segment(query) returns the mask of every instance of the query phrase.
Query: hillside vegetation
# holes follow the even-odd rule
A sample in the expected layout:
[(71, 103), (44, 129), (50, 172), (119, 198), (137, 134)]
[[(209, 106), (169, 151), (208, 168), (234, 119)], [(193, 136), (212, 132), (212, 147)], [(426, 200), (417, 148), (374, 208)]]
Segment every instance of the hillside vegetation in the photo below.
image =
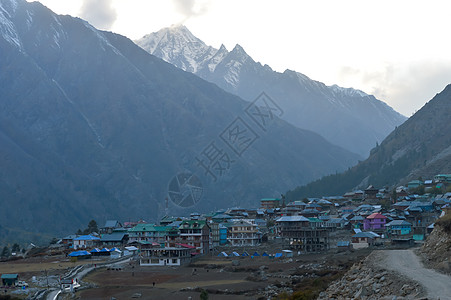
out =
[(448, 173), (451, 168), (451, 122), (449, 122), (449, 116), (451, 112), (451, 87), (449, 84), (442, 92), (438, 94), (420, 110), (403, 124), (398, 127), (379, 145), (372, 149), (369, 158), (344, 172), (344, 173), (326, 176), (305, 186), (301, 186), (287, 193), (287, 199), (292, 200), (297, 200), (307, 197), (334, 195), (340, 195), (355, 188), (364, 188), (370, 184), (379, 187), (388, 186), (388, 187), (406, 183), (411, 180), (419, 177), (430, 178), (439, 173)]

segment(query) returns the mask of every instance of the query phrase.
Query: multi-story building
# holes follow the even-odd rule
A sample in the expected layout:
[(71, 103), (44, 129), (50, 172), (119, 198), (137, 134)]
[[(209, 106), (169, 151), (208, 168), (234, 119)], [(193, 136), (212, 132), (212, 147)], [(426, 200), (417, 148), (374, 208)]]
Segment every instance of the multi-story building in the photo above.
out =
[(209, 225), (211, 229), (212, 237), (212, 246), (213, 248), (219, 246), (220, 242), (220, 236), (219, 223), (213, 221), (209, 221)]
[(303, 216), (285, 216), (276, 220), (276, 234), (282, 238), (285, 245), (293, 249), (296, 249), (307, 252), (312, 252), (321, 251), (329, 249), (329, 231), (325, 228), (313, 226), (311, 221), (307, 218)]
[(280, 206), (280, 199), (276, 198), (265, 198), (261, 199), (261, 205), (260, 203), (261, 208), (266, 209), (273, 209)]
[(165, 226), (150, 224), (139, 224), (129, 230), (129, 243), (139, 242), (143, 242), (157, 244), (161, 245), (161, 247), (173, 247), (177, 242), (178, 232), (178, 228), (170, 226)]
[(92, 235), (83, 235), (73, 239), (73, 246), (75, 250), (80, 249), (88, 249), (96, 247), (99, 243), (100, 242), (100, 238)]
[(385, 226), (387, 219), (387, 217), (379, 213), (374, 213), (370, 215), (364, 220), (364, 230), (370, 230), (378, 232), (381, 232), (385, 230)]
[(247, 221), (243, 220), (239, 220), (232, 223), (229, 228), (230, 230), (230, 236), (228, 239), (232, 246), (255, 246), (261, 243), (261, 239), (262, 235), (258, 228), (258, 226)]
[(179, 231), (179, 235), (178, 239), (179, 243), (195, 247), (195, 252), (200, 254), (204, 254), (209, 252), (211, 248), (212, 242), (211, 229), (205, 220), (186, 220), (181, 223), (178, 229)]
[(191, 256), (191, 249), (183, 247), (167, 247), (163, 248), (143, 248), (140, 258), (140, 266), (179, 266), (190, 262)]

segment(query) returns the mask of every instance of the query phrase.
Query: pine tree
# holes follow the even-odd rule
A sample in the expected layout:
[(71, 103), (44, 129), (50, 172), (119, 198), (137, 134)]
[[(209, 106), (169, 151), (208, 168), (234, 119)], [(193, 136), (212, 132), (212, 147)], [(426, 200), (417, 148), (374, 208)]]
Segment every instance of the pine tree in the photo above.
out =
[(3, 258), (8, 258), (10, 256), (10, 252), (8, 247), (6, 246), (5, 245), (2, 251), (0, 256)]
[(91, 220), (88, 224), (88, 226), (87, 230), (88, 234), (95, 232), (96, 232), (100, 231), (98, 230), (98, 226), (95, 220)]
[(11, 252), (16, 253), (20, 252), (20, 246), (16, 243), (14, 244), (13, 245), (11, 249)]

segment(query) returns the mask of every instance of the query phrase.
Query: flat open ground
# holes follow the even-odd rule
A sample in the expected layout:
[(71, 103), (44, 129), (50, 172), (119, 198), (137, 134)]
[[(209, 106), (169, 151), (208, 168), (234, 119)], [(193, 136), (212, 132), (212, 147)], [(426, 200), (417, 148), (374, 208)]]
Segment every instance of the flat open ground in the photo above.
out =
[[(192, 263), (188, 266), (176, 267), (141, 267), (137, 264), (125, 266), (122, 271), (116, 271), (100, 268), (87, 275), (83, 280), (94, 284), (98, 287), (81, 291), (76, 294), (82, 299), (109, 299), (113, 297), (120, 299), (131, 299), (134, 294), (140, 294), (142, 299), (169, 299), (173, 300), (182, 299), (186, 300), (190, 296), (194, 299), (199, 299), (200, 289), (206, 289), (209, 293), (211, 299), (256, 299), (265, 295), (265, 288), (271, 285), (280, 286), (291, 286), (295, 285), (290, 275), (304, 272), (304, 266), (313, 264), (313, 269), (336, 267), (352, 263), (368, 254), (367, 252), (359, 252), (343, 254), (313, 254), (296, 256), (292, 259), (270, 259), (266, 257), (251, 258), (247, 257), (231, 258), (211, 257), (204, 257)], [(267, 276), (266, 280), (255, 279), (261, 266), (265, 266), (264, 271)], [(232, 266), (232, 260), (239, 261), (239, 266)]]
[[(332, 252), (317, 254), (305, 254), (291, 258), (271, 259), (267, 257), (246, 257), (228, 258), (212, 256), (200, 257), (189, 265), (180, 267), (141, 267), (135, 262), (129, 262), (122, 264), (122, 270), (109, 270), (98, 265), (96, 269), (83, 278), (83, 282), (92, 283), (95, 287), (78, 291), (75, 295), (81, 299), (105, 299), (110, 300), (112, 296), (118, 299), (130, 299), (134, 296), (140, 295), (142, 299), (186, 299), (190, 296), (194, 299), (198, 299), (202, 288), (207, 290), (211, 299), (256, 299), (260, 297), (268, 298), (269, 293), (275, 294), (287, 291), (299, 290), (304, 284), (304, 279), (323, 277), (343, 271), (357, 260), (369, 254), (364, 251), (337, 253)], [(0, 263), (0, 273), (19, 273), (20, 279), (28, 282), (31, 288), (45, 288), (50, 279), (50, 286), (57, 287), (58, 278), (77, 266), (83, 264), (101, 264), (101, 260), (91, 259), (72, 262), (65, 255), (36, 257)], [(72, 299), (71, 295), (65, 294), (61, 299)], [(37, 282), (30, 281), (33, 276), (37, 276)], [(236, 265), (231, 265), (234, 260)]]
[[(80, 260), (75, 262), (71, 262), (68, 258), (60, 258), (36, 258), (24, 259), (11, 262), (4, 262), (0, 263), (0, 274), (7, 273), (27, 273), (38, 272), (46, 270), (64, 270), (75, 267), (79, 265), (86, 264), (92, 264), (96, 262), (93, 260)], [(97, 261), (98, 264), (103, 261)]]

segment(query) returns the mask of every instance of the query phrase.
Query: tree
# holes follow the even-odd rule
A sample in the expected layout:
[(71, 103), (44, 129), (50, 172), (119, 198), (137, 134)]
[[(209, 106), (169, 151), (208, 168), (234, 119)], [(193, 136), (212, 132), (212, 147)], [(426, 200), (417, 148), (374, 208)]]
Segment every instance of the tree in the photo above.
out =
[(270, 228), (274, 226), (275, 224), (276, 223), (272, 220), (268, 220), (266, 224), (268, 229), (269, 228)]
[(13, 245), (11, 249), (11, 252), (15, 253), (19, 253), (20, 251), (20, 246), (16, 243), (14, 244)]
[(393, 203), (397, 202), (398, 198), (398, 196), (396, 190), (397, 189), (393, 189), (392, 195), (392, 199)]
[(5, 245), (2, 251), (0, 256), (3, 258), (8, 258), (10, 255), (10, 251), (8, 247), (6, 246)]
[(208, 300), (209, 296), (207, 291), (203, 289), (202, 290), (200, 294), (200, 299), (203, 300)]
[(98, 231), (98, 226), (95, 220), (91, 220), (88, 224), (87, 233), (89, 234), (94, 232), (98, 232), (99, 230)]

